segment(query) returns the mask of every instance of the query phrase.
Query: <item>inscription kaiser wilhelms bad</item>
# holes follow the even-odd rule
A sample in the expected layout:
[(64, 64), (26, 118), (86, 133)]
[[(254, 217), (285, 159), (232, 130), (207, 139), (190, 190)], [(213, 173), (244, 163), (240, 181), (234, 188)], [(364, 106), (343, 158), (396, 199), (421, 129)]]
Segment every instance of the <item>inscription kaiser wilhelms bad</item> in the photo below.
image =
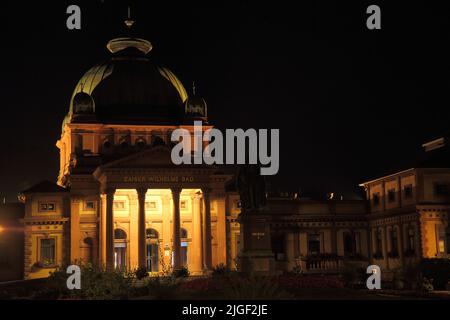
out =
[(146, 182), (157, 183), (168, 183), (189, 182), (195, 182), (195, 180), (194, 176), (170, 176), (160, 175), (152, 176), (148, 176), (142, 175), (144, 176), (127, 176), (123, 177), (123, 182), (130, 182), (137, 183), (142, 182), (142, 183)]

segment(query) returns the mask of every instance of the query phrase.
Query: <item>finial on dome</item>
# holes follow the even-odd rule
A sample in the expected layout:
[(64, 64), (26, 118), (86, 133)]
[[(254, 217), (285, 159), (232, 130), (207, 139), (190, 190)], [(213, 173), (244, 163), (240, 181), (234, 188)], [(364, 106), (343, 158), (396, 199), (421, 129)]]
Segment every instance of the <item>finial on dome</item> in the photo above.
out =
[(127, 27), (130, 28), (132, 27), (135, 21), (131, 19), (131, 10), (129, 5), (128, 8), (128, 14), (127, 18), (124, 22)]

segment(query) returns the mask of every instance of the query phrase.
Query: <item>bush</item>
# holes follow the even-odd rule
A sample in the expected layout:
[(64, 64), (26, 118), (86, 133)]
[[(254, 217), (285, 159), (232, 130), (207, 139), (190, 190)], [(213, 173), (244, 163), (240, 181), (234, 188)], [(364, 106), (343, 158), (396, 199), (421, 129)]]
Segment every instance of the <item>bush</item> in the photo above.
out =
[(279, 287), (277, 283), (270, 278), (266, 277), (251, 277), (247, 278), (237, 277), (235, 278), (230, 278), (224, 287), (223, 296), (224, 299), (237, 300), (263, 300), (286, 299), (292, 298), (292, 296), (284, 290)]
[[(146, 287), (147, 293), (152, 299), (161, 300), (170, 300), (180, 298), (180, 291), (176, 289), (178, 289), (180, 284), (173, 278), (162, 278), (157, 277), (149, 279)], [(139, 295), (143, 296), (144, 294)]]
[(362, 286), (366, 287), (365, 286), (366, 270), (363, 268), (358, 267), (354, 265), (349, 264), (345, 264), (340, 273), (345, 286), (355, 288)]
[(182, 268), (175, 270), (172, 272), (172, 276), (176, 278), (185, 278), (189, 276), (189, 271), (186, 267), (182, 267)]
[(303, 274), (303, 270), (302, 269), (299, 265), (295, 265), (291, 271), (290, 273), (294, 275), (301, 275)]
[(423, 291), (430, 292), (434, 290), (433, 281), (433, 279), (429, 279), (425, 277), (422, 280), (421, 284), (421, 288)]
[(229, 274), (230, 272), (229, 268), (224, 264), (222, 263), (213, 268), (212, 275), (215, 276), (223, 276)]
[(53, 299), (63, 298), (95, 300), (126, 299), (133, 293), (132, 283), (133, 275), (119, 271), (108, 271), (100, 267), (87, 265), (81, 267), (81, 290), (68, 290), (66, 282), (68, 276), (66, 272), (66, 268), (61, 268), (52, 273), (48, 279), (45, 287), (41, 291), (37, 292), (34, 298)]
[(433, 279), (433, 285), (435, 290), (445, 290), (448, 282), (450, 281), (450, 259), (440, 259), (435, 258), (431, 259), (423, 259), (420, 264), (420, 270), (423, 278)]
[(417, 289), (420, 278), (420, 268), (418, 264), (415, 264), (411, 263), (404, 267), (403, 272), (403, 278), (405, 282), (406, 287), (413, 290)]
[(137, 279), (140, 280), (149, 276), (148, 273), (147, 269), (144, 267), (138, 267), (140, 268), (136, 269), (134, 273)]
[(302, 288), (344, 288), (344, 283), (336, 276), (324, 276), (314, 275), (294, 276), (285, 275), (274, 278), (273, 281), (277, 282), (278, 286), (289, 291)]

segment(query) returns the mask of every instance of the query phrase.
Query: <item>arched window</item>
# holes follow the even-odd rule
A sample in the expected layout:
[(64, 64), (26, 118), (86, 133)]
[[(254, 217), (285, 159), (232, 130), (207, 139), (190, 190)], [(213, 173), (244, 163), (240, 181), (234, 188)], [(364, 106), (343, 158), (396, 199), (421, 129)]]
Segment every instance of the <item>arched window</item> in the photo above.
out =
[(155, 136), (153, 137), (152, 138), (152, 146), (164, 146), (165, 144), (164, 140), (161, 137)]
[(141, 139), (136, 140), (136, 146), (140, 149), (141, 149), (145, 148), (146, 144), (146, 142), (143, 138), (139, 138)]
[(156, 230), (152, 228), (148, 228), (150, 229), (146, 229), (146, 238), (149, 239), (157, 239), (159, 238), (159, 234), (158, 234), (157, 230)]
[(180, 233), (180, 237), (183, 239), (187, 239), (188, 237), (188, 233), (186, 229), (185, 228), (181, 228)]
[(103, 148), (107, 149), (111, 148), (111, 142), (107, 139), (103, 141)]
[(125, 231), (121, 229), (115, 229), (114, 232), (114, 238), (117, 240), (125, 240), (127, 239), (127, 235)]
[(148, 272), (158, 272), (159, 270), (159, 241), (158, 243), (159, 234), (156, 229), (151, 228), (147, 228), (146, 231), (146, 267)]
[(125, 231), (121, 229), (115, 229), (114, 232), (114, 239), (115, 237), (114, 246), (114, 250), (115, 268), (121, 270), (122, 270), (126, 269), (127, 265), (127, 235)]

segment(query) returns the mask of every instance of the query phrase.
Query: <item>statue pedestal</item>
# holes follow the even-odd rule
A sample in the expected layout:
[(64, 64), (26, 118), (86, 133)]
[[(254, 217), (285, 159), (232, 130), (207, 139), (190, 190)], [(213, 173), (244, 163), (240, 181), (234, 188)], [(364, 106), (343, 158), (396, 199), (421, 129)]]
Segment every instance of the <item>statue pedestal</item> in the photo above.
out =
[(271, 249), (270, 220), (270, 216), (264, 213), (263, 209), (245, 210), (239, 215), (241, 242), (241, 250), (238, 256), (239, 259), (238, 268), (240, 272), (248, 274), (265, 275), (272, 275), (275, 271), (274, 255)]

